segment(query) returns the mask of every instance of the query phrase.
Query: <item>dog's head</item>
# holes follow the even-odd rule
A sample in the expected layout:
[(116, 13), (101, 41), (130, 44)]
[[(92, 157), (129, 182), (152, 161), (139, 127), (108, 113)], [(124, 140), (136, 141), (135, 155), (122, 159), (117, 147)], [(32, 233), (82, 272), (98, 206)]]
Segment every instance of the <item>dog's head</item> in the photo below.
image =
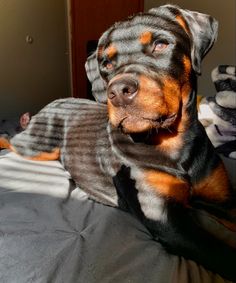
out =
[(216, 38), (218, 25), (216, 21), (208, 15), (181, 9), (172, 5), (167, 5), (152, 9), (148, 12), (136, 15), (123, 22), (116, 23), (101, 36), (96, 52), (87, 59), (86, 70), (93, 87), (94, 94), (98, 102), (107, 102), (108, 108), (109, 120), (114, 127), (120, 127), (126, 133), (140, 133), (155, 128), (167, 128), (174, 124), (181, 113), (181, 109), (188, 101), (192, 86), (191, 79), (194, 75), (200, 73), (200, 64), (203, 57), (211, 47)]

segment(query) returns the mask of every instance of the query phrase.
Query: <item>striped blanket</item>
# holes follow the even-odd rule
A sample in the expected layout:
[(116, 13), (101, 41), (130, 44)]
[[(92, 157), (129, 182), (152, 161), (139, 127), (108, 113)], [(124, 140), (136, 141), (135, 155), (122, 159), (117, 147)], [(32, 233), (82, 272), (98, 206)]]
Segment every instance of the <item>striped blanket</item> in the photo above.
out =
[(107, 177), (113, 175), (115, 163), (112, 157), (111, 146), (108, 135), (107, 126), (107, 113), (105, 105), (83, 99), (67, 98), (54, 101), (42, 109), (39, 113), (32, 117), (31, 121), (26, 130), (16, 135), (11, 139), (11, 143), (17, 150), (20, 155), (25, 156), (35, 156), (43, 152), (51, 152), (56, 148), (60, 148), (61, 153), (60, 155), (62, 164), (79, 186), (96, 200), (112, 206), (117, 204), (116, 192), (113, 186), (112, 178)]
[(231, 158), (236, 159), (236, 67), (227, 65), (220, 65), (212, 71), (212, 79), (215, 85), (216, 91), (216, 96), (210, 96), (201, 100), (199, 107), (199, 119), (204, 126), (208, 136), (218, 152), (226, 156)]

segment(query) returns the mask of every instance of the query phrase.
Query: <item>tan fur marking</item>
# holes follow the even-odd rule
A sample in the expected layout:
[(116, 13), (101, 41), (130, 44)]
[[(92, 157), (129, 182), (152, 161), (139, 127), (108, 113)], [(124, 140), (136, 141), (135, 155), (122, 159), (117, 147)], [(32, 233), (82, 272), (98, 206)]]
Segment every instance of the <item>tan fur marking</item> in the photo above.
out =
[(111, 59), (117, 54), (117, 49), (113, 44), (109, 46), (106, 51), (106, 54), (110, 60)]
[(140, 35), (139, 40), (142, 45), (145, 45), (151, 43), (152, 37), (152, 33), (150, 31), (146, 31), (144, 32)]
[(60, 150), (59, 148), (55, 148), (52, 152), (43, 152), (35, 156), (29, 157), (27, 156), (23, 158), (25, 158), (29, 160), (36, 161), (49, 161), (58, 160), (60, 157)]
[(163, 102), (164, 102), (161, 89), (154, 80), (151, 79), (143, 75), (139, 75), (139, 86), (138, 97), (137, 97), (139, 105), (143, 107), (143, 110), (148, 112), (152, 110), (154, 107), (159, 112), (164, 115), (167, 111), (166, 106)]
[(188, 183), (183, 180), (176, 178), (176, 177), (163, 172), (159, 172), (154, 170), (150, 170), (145, 172), (145, 176), (144, 178), (147, 183), (156, 190), (157, 193), (162, 196), (169, 198), (174, 199), (179, 202), (181, 202), (185, 204), (187, 204), (189, 197), (190, 190), (189, 185)]
[(21, 156), (26, 159), (36, 161), (47, 161), (58, 160), (60, 157), (60, 150), (59, 148), (55, 148), (52, 152), (43, 152), (35, 156), (23, 156), (18, 153), (14, 146), (11, 145), (9, 141), (4, 138), (0, 138), (0, 148), (5, 148), (10, 150), (20, 156)]
[(212, 174), (208, 176), (203, 180), (196, 184), (193, 188), (193, 194), (209, 201), (223, 202), (227, 200), (229, 197), (229, 182), (227, 174), (224, 166), (222, 162), (212, 173)]
[[(188, 126), (188, 122), (189, 118), (185, 110), (185, 106), (189, 97), (190, 89), (190, 87), (188, 83), (186, 83), (181, 86), (180, 87), (179, 82), (172, 79), (166, 79), (164, 84), (163, 91), (165, 98), (166, 102), (168, 106), (169, 113), (179, 113), (180, 117), (179, 118), (176, 122), (177, 122), (176, 128), (177, 132), (181, 133), (185, 131), (186, 130)], [(182, 101), (182, 106), (181, 104)]]
[(164, 83), (163, 89), (163, 93), (165, 98), (165, 100), (168, 106), (168, 112), (171, 113), (177, 113), (179, 109), (181, 98), (181, 91), (180, 87), (179, 82), (173, 79), (169, 78), (165, 78)]
[(189, 29), (186, 24), (185, 20), (179, 15), (177, 17), (176, 15), (176, 20), (179, 24), (185, 31), (188, 35), (189, 33)]
[(4, 138), (0, 138), (0, 148), (5, 149), (10, 149), (10, 144), (8, 140)]
[(158, 133), (154, 142), (155, 145), (156, 143), (158, 149), (167, 154), (173, 154), (179, 151), (183, 144), (182, 134), (174, 133), (168, 133), (164, 132), (166, 133)]
[(189, 81), (189, 77), (191, 70), (191, 63), (190, 59), (186, 56), (184, 54), (183, 61), (185, 73), (185, 78), (188, 82)]
[(191, 87), (188, 81), (187, 83), (183, 84), (181, 89), (182, 105), (181, 122), (181, 124), (180, 122), (177, 129), (179, 132), (183, 132), (186, 131), (189, 127), (189, 116), (187, 112), (186, 111), (186, 106), (189, 100), (189, 96), (191, 91)]
[[(175, 122), (174, 126), (176, 130), (172, 133), (167, 131), (163, 132), (158, 132), (155, 138), (157, 142), (154, 142), (161, 151), (168, 153), (166, 154), (174, 153), (178, 152), (183, 145), (183, 134), (189, 126), (189, 116), (185, 110), (185, 106), (188, 101), (190, 90), (190, 86), (188, 82), (187, 82), (180, 87), (179, 82), (169, 78), (165, 78), (165, 83), (163, 87), (163, 93), (166, 105), (168, 110), (167, 114), (174, 113), (178, 114), (178, 117)], [(182, 101), (182, 106), (181, 104)]]

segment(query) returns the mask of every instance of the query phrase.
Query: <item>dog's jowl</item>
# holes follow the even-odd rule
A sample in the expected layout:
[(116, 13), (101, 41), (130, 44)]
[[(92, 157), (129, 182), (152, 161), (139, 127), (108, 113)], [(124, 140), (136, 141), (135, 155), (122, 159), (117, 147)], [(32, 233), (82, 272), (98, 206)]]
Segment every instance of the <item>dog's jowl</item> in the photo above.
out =
[(61, 161), (79, 187), (88, 193), (90, 197), (98, 201), (130, 211), (146, 225), (154, 239), (160, 242), (171, 253), (191, 259), (226, 278), (236, 280), (236, 241), (223, 241), (222, 236), (218, 234), (202, 221), (201, 215), (214, 222), (221, 231), (226, 230), (230, 233), (236, 233), (235, 197), (230, 185), (223, 163), (215, 151), (197, 117), (196, 96), (196, 78), (200, 73), (201, 61), (216, 39), (218, 26), (217, 21), (208, 15), (181, 9), (172, 5), (165, 5), (134, 16), (123, 22), (116, 23), (101, 36), (96, 52), (88, 58), (86, 69), (97, 102), (73, 98), (54, 101), (32, 118), (26, 130), (12, 139), (9, 147), (22, 155), (36, 159), (43, 157), (52, 158), (59, 154)]

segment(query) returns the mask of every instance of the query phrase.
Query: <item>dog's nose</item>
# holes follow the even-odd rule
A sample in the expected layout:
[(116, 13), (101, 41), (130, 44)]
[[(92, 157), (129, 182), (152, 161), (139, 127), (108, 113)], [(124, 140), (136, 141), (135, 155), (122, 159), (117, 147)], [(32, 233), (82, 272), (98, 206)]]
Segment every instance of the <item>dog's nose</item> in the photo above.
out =
[(108, 87), (108, 97), (113, 105), (117, 107), (120, 106), (125, 106), (131, 104), (137, 93), (138, 87), (138, 82), (135, 78), (127, 76), (114, 80)]

